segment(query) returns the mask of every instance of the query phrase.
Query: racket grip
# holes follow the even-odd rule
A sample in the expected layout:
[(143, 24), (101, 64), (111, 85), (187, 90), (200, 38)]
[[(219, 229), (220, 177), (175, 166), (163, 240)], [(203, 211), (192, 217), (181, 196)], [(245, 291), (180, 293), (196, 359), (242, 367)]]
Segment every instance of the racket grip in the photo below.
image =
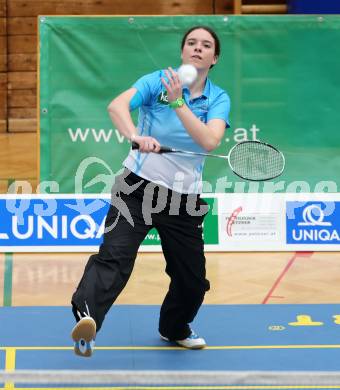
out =
[[(163, 146), (161, 146), (160, 151), (157, 153), (169, 153), (173, 152), (173, 149), (169, 147)], [(139, 148), (139, 144), (137, 142), (133, 142), (131, 143), (132, 147), (132, 150), (138, 150)]]

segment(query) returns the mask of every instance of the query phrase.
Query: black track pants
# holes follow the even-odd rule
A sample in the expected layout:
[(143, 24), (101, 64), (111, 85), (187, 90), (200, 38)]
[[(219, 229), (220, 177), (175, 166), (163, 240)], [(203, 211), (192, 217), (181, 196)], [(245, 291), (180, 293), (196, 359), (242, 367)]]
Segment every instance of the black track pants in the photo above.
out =
[[(75, 311), (86, 312), (88, 307), (91, 316), (95, 319), (98, 331), (101, 327), (106, 314), (126, 284), (131, 274), (139, 246), (150, 229), (155, 227), (159, 233), (166, 262), (166, 272), (170, 278), (170, 285), (160, 311), (159, 330), (161, 334), (172, 340), (184, 339), (190, 334), (189, 323), (193, 321), (203, 301), (205, 293), (209, 288), (209, 283), (206, 276), (202, 234), (202, 223), (207, 210), (207, 205), (196, 195), (183, 195), (167, 190), (167, 194), (164, 199), (164, 187), (156, 186), (132, 173), (126, 172), (116, 182), (113, 188), (112, 204), (106, 218), (106, 230), (103, 243), (100, 247), (99, 253), (91, 256), (86, 266), (81, 280), (72, 298), (73, 311), (77, 320), (80, 320)], [(186, 205), (188, 201), (195, 204), (196, 213), (188, 212)], [(157, 212), (157, 204), (164, 206)], [(175, 209), (174, 204), (179, 205), (177, 214)]]

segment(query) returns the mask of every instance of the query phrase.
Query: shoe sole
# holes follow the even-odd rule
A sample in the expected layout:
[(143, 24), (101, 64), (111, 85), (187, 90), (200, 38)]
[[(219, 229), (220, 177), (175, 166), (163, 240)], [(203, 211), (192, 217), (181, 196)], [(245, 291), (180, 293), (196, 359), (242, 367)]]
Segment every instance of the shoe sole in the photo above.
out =
[[(75, 326), (71, 332), (71, 336), (74, 342), (75, 342), (74, 351), (76, 355), (84, 357), (88, 357), (92, 356), (92, 349), (90, 346), (90, 342), (95, 338), (96, 334), (96, 325), (95, 321), (91, 318), (82, 318)], [(82, 339), (85, 341), (87, 346), (86, 351), (82, 352), (79, 347), (79, 343)]]

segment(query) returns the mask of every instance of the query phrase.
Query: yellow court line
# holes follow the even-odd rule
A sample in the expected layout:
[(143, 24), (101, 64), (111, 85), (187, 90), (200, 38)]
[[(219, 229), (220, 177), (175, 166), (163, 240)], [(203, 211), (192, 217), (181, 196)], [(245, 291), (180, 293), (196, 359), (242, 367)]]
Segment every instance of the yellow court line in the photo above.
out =
[[(275, 349), (340, 349), (340, 344), (327, 344), (305, 345), (298, 344), (296, 345), (264, 345), (244, 346), (240, 345), (230, 346), (208, 346), (201, 351), (210, 350), (252, 350)], [(95, 347), (96, 350), (178, 350), (187, 351), (187, 349), (180, 347), (176, 347), (146, 346), (107, 346), (99, 347)], [(8, 351), (11, 350), (42, 350), (40, 351), (49, 350), (73, 350), (73, 347), (51, 346), (18, 346), (16, 347), (0, 347), (0, 350)]]
[(82, 390), (86, 389), (91, 390), (159, 390), (274, 390), (309, 389), (340, 389), (340, 385), (329, 385), (325, 386), (311, 385), (286, 385), (282, 386), (278, 385), (255, 385), (253, 386), (249, 385), (233, 386), (235, 385), (227, 386), (182, 386), (146, 386), (116, 387), (113, 386), (107, 387), (48, 387), (20, 388), (16, 387), (15, 390)]
[[(6, 348), (5, 363), (5, 371), (6, 371), (10, 372), (15, 370), (16, 356), (16, 348), (12, 347), (8, 348)], [(4, 389), (9, 390), (14, 389), (14, 383), (8, 382), (4, 384), (6, 385), (5, 386)]]

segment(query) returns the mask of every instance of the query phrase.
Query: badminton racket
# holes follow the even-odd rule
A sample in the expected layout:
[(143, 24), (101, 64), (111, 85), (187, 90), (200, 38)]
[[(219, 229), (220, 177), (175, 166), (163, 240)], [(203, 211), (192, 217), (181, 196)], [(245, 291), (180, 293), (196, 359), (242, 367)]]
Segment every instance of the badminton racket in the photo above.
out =
[[(270, 144), (258, 141), (243, 141), (233, 146), (227, 155), (214, 154), (208, 153), (195, 152), (172, 148), (165, 146), (161, 146), (159, 153), (176, 153), (188, 155), (194, 155), (219, 158), (222, 159), (227, 160), (232, 171), (238, 176), (243, 179), (251, 181), (264, 181), (273, 179), (279, 176), (283, 173), (285, 165), (285, 158), (282, 152)], [(138, 149), (139, 147), (138, 143), (132, 141), (132, 149)]]

